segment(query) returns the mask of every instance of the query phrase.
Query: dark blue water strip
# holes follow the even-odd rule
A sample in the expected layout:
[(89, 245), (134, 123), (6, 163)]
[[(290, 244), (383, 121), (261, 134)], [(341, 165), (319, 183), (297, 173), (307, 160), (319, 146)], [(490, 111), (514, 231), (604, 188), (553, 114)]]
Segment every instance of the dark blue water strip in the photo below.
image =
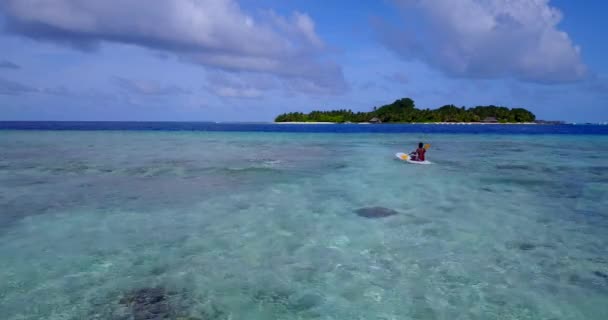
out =
[(483, 134), (545, 134), (608, 135), (608, 126), (604, 125), (471, 125), (406, 124), (379, 124), (369, 125), (349, 124), (308, 124), (304, 125), (296, 124), (248, 123), (179, 122), (126, 122), (50, 121), (0, 121), (0, 130), (45, 130), (110, 131), (204, 131), (227, 132), (285, 132), (308, 133), (426, 133)]

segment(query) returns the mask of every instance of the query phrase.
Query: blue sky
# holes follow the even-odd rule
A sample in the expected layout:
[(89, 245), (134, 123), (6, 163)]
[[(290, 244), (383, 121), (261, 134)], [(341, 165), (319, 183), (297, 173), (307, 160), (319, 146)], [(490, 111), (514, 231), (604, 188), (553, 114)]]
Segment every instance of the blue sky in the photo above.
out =
[(491, 104), (527, 108), (543, 119), (559, 119), (579, 122), (608, 120), (608, 45), (605, 40), (608, 24), (601, 14), (608, 11), (608, 3), (600, 0), (390, 0), (382, 1), (160, 0), (156, 1), (136, 0), (4, 0), (0, 5), (0, 120), (157, 120), (180, 121), (268, 121), (281, 112), (339, 108), (367, 110), (403, 97), (411, 97), (420, 108), (435, 108), (447, 104), (471, 106)]

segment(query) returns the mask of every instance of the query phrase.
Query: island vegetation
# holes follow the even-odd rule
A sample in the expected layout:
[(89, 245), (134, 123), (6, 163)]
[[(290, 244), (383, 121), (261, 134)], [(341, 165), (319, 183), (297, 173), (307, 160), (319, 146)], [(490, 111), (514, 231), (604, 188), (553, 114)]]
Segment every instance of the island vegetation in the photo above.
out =
[(460, 107), (453, 105), (445, 105), (436, 109), (417, 109), (413, 100), (409, 98), (403, 98), (389, 104), (376, 108), (369, 112), (354, 112), (348, 109), (325, 111), (313, 111), (307, 114), (299, 112), (285, 113), (276, 117), (275, 122), (322, 122), (343, 123), (347, 122), (358, 123), (366, 122), (379, 123), (423, 123), (446, 122), (522, 123), (535, 121), (536, 117), (532, 112), (522, 108), (509, 108), (501, 106), (477, 106), (472, 108)]

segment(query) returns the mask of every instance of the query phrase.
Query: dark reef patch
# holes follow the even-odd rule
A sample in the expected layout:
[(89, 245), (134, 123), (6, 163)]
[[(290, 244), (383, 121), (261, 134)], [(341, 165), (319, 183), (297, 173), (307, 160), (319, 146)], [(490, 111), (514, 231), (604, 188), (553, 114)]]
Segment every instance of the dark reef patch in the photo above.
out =
[(397, 215), (399, 212), (395, 210), (383, 207), (375, 206), (377, 207), (366, 207), (355, 210), (356, 214), (361, 217), (372, 219), (382, 218)]
[(507, 248), (512, 249), (517, 249), (523, 251), (529, 251), (533, 250), (537, 248), (537, 245), (529, 242), (511, 242), (506, 244)]
[(120, 301), (121, 304), (128, 306), (131, 310), (133, 318), (136, 320), (167, 319), (171, 319), (175, 317), (175, 315), (172, 310), (166, 291), (162, 288), (155, 287), (153, 288), (144, 288), (133, 291), (125, 295)]

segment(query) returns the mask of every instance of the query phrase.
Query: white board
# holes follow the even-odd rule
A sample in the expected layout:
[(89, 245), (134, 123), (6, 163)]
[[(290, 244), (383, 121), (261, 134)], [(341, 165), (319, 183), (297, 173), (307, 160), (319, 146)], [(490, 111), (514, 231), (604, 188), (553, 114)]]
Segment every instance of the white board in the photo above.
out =
[(427, 160), (423, 161), (413, 161), (409, 155), (404, 153), (396, 153), (395, 155), (398, 159), (409, 163), (416, 164), (421, 164), (425, 165), (427, 164), (431, 164), (431, 162)]

